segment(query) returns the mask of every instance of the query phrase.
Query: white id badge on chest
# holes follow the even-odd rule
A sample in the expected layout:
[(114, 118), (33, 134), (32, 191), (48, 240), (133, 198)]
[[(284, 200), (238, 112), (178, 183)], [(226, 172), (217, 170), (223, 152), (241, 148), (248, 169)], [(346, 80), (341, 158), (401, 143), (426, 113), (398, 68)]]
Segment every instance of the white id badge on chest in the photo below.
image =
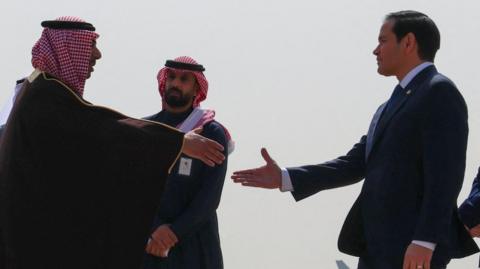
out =
[(180, 160), (178, 174), (186, 176), (190, 176), (191, 174), (192, 163), (192, 159), (188, 158), (181, 157)]

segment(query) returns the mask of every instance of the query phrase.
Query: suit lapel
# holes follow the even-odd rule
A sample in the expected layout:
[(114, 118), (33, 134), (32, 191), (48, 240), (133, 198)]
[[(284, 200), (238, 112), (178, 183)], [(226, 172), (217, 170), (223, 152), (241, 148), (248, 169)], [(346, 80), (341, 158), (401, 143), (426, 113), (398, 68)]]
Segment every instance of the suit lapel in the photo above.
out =
[[(382, 136), (388, 125), (392, 119), (401, 109), (405, 104), (411, 97), (417, 89), (426, 79), (438, 71), (436, 69), (434, 66), (429, 66), (420, 72), (405, 88), (400, 100), (392, 107), (386, 110), (384, 115), (381, 115), (377, 123), (375, 123), (376, 127), (373, 129), (373, 133), (370, 147), (368, 147), (368, 136), (367, 138), (367, 148), (366, 156), (367, 160), (371, 153)], [(369, 137), (371, 135), (369, 129)], [(385, 103), (382, 107), (385, 108)]]
[(371, 151), (373, 143), (373, 140), (376, 128), (386, 106), (387, 102), (386, 102), (380, 106), (377, 110), (371, 122), (368, 132), (367, 136), (366, 149), (366, 154), (365, 158), (368, 159), (368, 157)]
[(407, 88), (402, 94), (401, 98), (400, 98), (396, 104), (385, 111), (385, 113), (381, 118), (377, 125), (373, 138), (372, 148), (381, 136), (385, 130), (386, 127), (393, 117), (400, 109), (405, 103), (410, 95), (411, 91)]

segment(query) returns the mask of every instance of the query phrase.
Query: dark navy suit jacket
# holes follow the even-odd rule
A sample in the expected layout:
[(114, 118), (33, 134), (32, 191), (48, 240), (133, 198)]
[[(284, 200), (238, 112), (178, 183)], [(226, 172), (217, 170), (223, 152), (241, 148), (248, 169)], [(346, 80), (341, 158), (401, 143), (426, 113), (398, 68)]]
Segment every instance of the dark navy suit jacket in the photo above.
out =
[[(358, 182), (365, 178), (362, 190), (347, 217), (339, 237), (338, 246), (341, 251), (348, 254), (363, 257), (371, 257), (389, 261), (400, 269), (405, 251), (412, 240), (418, 240), (436, 243), (432, 264), (444, 264), (454, 257), (463, 257), (479, 251), (477, 247), (466, 231), (459, 219), (456, 204), (456, 200), (462, 185), (464, 174), (468, 131), (467, 108), (463, 98), (453, 83), (446, 77), (438, 73), (433, 65), (423, 70), (408, 84), (399, 101), (382, 115), (385, 104), (380, 106), (371, 125), (377, 124), (379, 118), (384, 117), (375, 128), (370, 128), (368, 136), (364, 136), (346, 155), (322, 164), (288, 168), (294, 189), (293, 196), (298, 201), (308, 197), (322, 190), (344, 186)], [(367, 140), (372, 142), (367, 146)], [(373, 139), (366, 138), (373, 135)]]
[(473, 182), (471, 191), (469, 196), (462, 204), (459, 209), (459, 214), (462, 221), (468, 228), (472, 228), (480, 224), (480, 167), (478, 173)]
[(472, 189), (470, 194), (468, 198), (462, 204), (459, 209), (459, 213), (462, 221), (467, 227), (472, 228), (480, 224), (480, 167), (478, 173), (472, 184)]

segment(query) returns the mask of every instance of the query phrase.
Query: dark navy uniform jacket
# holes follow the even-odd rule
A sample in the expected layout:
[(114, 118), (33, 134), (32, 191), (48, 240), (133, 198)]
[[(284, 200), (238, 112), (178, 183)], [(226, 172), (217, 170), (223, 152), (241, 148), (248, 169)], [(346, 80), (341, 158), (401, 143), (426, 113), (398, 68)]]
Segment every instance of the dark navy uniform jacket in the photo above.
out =
[[(220, 165), (211, 168), (198, 160), (194, 160), (183, 154), (173, 168), (169, 177), (152, 231), (162, 224), (168, 224), (180, 241), (170, 250), (167, 258), (159, 258), (147, 254), (144, 267), (146, 269), (167, 268), (184, 269), (206, 268), (210, 269), (223, 268), (223, 262), (218, 229), (216, 210), (219, 204), (227, 168), (227, 159)], [(227, 156), (227, 141), (223, 127), (218, 123), (214, 121), (205, 125), (201, 135), (216, 141), (225, 147), (224, 155)], [(191, 111), (181, 114), (174, 114), (163, 111), (145, 119), (164, 123), (172, 126), (176, 126), (185, 120)]]

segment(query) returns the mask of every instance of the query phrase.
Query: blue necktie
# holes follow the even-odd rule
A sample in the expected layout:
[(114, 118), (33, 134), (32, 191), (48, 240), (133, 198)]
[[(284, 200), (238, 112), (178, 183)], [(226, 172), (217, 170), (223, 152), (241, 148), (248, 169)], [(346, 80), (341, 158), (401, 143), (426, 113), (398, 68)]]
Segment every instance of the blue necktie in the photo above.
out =
[(389, 112), (390, 108), (395, 107), (395, 106), (401, 98), (404, 89), (398, 84), (395, 88), (391, 96), (381, 114), (375, 123), (374, 121), (373, 124), (370, 128), (369, 133), (367, 137), (366, 152), (366, 156), (367, 158), (370, 153), (373, 145), (374, 138), (376, 134), (377, 128), (385, 119), (385, 115)]
[(389, 112), (390, 108), (395, 107), (396, 103), (397, 104), (401, 97), (404, 90), (399, 84), (395, 87), (395, 88), (386, 106), (384, 114)]

